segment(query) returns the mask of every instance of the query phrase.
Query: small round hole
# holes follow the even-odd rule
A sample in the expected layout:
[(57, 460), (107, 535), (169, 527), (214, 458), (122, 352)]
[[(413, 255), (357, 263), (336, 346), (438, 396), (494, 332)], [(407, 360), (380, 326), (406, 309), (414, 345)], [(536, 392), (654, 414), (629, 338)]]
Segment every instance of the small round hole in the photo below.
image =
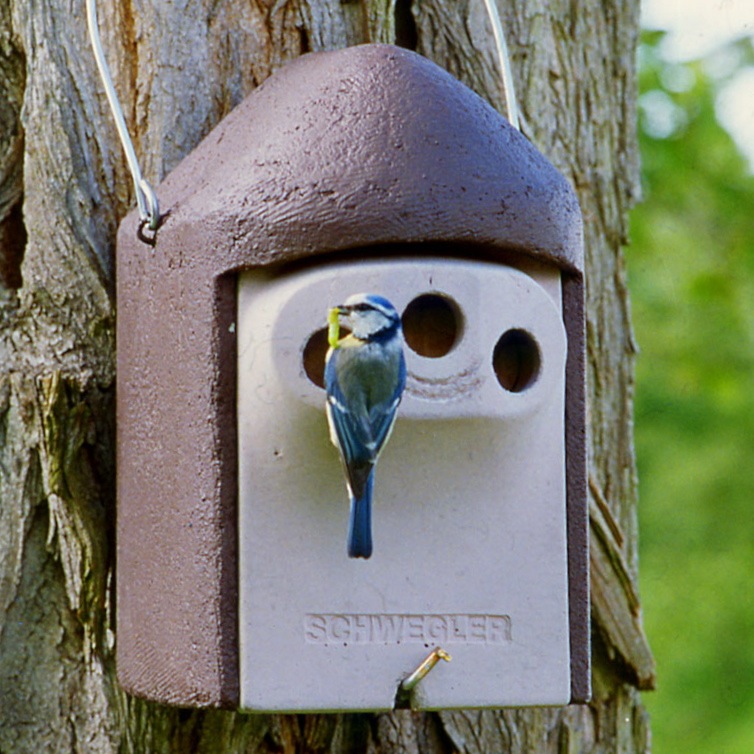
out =
[[(328, 338), (328, 328), (322, 328), (311, 335), (303, 349), (303, 364), (304, 370), (308, 378), (317, 386), (324, 389), (325, 385), (324, 380), (325, 358), (329, 347)], [(350, 333), (349, 328), (340, 327), (340, 336), (343, 337)]]
[(456, 304), (446, 297), (436, 294), (423, 294), (412, 300), (403, 313), (402, 322), (405, 341), (412, 350), (423, 357), (439, 358), (448, 354), (459, 339), (461, 327), (461, 315)]
[(531, 334), (521, 329), (513, 329), (504, 333), (495, 346), (493, 353), (493, 368), (500, 385), (509, 392), (517, 393), (525, 390), (531, 386), (536, 380), (540, 371), (541, 361), (538, 345)]

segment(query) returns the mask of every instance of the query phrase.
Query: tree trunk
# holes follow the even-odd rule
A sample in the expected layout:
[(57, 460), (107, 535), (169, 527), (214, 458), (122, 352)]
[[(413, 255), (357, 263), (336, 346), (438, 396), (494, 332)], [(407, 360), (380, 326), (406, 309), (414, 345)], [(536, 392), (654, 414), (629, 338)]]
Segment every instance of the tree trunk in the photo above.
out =
[[(586, 220), (594, 701), (586, 707), (365, 715), (255, 716), (226, 712), (171, 709), (125, 696), (115, 680), (113, 659), (114, 485), (114, 241), (117, 224), (133, 203), (132, 186), (95, 69), (86, 34), (84, 0), (7, 0), (0, 8), (0, 500), (0, 752), (469, 752), (649, 752), (649, 730), (637, 690), (653, 685), (653, 662), (642, 633), (636, 585), (636, 487), (632, 440), (633, 347), (621, 251), (626, 238), (626, 214), (637, 195), (634, 50), (638, 31), (638, 0), (592, 0), (582, 3), (513, 0), (502, 8), (525, 134), (575, 183)], [(240, 100), (282, 63), (303, 53), (371, 41), (403, 43), (434, 60), (500, 107), (500, 86), (490, 29), (481, 0), (292, 0), (157, 2), (106, 0), (99, 8), (105, 46), (145, 175), (155, 184)]]

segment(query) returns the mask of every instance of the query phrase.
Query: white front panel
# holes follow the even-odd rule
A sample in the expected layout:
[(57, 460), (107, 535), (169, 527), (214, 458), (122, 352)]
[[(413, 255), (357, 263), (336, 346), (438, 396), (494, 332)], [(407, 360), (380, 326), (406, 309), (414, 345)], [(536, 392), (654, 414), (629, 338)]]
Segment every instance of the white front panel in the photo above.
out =
[[(277, 278), (256, 270), (240, 276), (238, 296), (238, 363), (241, 706), (246, 709), (291, 711), (391, 709), (399, 682), (437, 645), (452, 654), (452, 663), (440, 663), (420, 684), (415, 701), (424, 708), (544, 705), (568, 704), (570, 683), (566, 546), (564, 417), (566, 338), (561, 318), (559, 272), (532, 271), (532, 275), (498, 264), (421, 259), (327, 265)], [(359, 291), (387, 296), (401, 313), (419, 294), (438, 293), (453, 300), (462, 315), (462, 335), (453, 350), (443, 358), (425, 358), (406, 348), (408, 383), (395, 428), (376, 469), (373, 521), (374, 555), (367, 561), (346, 557), (348, 498), (337, 450), (329, 443), (324, 392), (306, 377), (301, 353), (312, 334), (326, 325), (327, 309)], [(526, 331), (538, 344), (542, 362), (537, 379), (522, 392), (509, 392), (500, 385), (492, 366), (493, 349), (501, 335), (511, 329)]]

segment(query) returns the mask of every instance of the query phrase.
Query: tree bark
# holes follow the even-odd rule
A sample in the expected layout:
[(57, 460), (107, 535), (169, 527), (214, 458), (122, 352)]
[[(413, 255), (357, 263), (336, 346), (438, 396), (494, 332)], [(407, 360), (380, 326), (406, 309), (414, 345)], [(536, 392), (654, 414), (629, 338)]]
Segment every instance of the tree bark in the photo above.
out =
[[(585, 218), (588, 304), (588, 371), (594, 662), (594, 701), (582, 707), (364, 715), (254, 716), (227, 712), (172, 709), (129, 697), (117, 687), (113, 663), (114, 397), (114, 241), (117, 224), (133, 203), (132, 186), (97, 75), (86, 34), (84, 0), (9, 0), (0, 7), (0, 565), (0, 752), (455, 752), (648, 752), (650, 730), (637, 690), (653, 686), (654, 664), (642, 632), (637, 580), (636, 482), (632, 442), (633, 346), (621, 246), (626, 240), (626, 214), (638, 195), (634, 52), (638, 31), (638, 0), (592, 0), (582, 3), (513, 0), (502, 8), (525, 134), (574, 182)], [(234, 105), (282, 64), (299, 54), (369, 41), (400, 42), (436, 61), (499, 107), (503, 107), (491, 33), (481, 0), (297, 0), (133, 2), (106, 1), (98, 7), (105, 47), (145, 175), (156, 185)]]

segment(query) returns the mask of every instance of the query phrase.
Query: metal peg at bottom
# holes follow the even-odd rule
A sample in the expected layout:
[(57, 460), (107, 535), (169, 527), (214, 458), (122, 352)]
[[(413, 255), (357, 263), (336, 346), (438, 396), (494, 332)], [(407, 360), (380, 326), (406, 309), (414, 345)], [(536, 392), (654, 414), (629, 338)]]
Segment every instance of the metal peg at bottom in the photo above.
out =
[(416, 687), (429, 673), (441, 659), (449, 663), (452, 659), (451, 655), (439, 647), (435, 647), (413, 672), (411, 673), (399, 684), (394, 705), (395, 709), (409, 709), (412, 695)]

